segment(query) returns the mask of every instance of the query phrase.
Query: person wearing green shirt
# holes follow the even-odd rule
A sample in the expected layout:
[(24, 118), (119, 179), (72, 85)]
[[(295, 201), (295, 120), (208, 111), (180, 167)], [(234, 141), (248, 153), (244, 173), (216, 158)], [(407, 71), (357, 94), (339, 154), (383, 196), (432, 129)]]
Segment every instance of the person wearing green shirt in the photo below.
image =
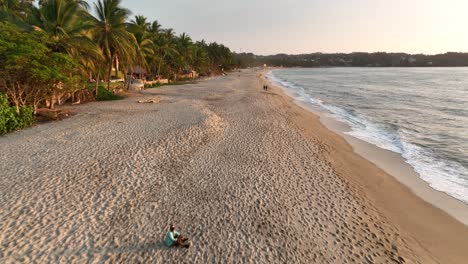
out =
[(179, 246), (190, 247), (190, 243), (186, 244), (184, 244), (188, 239), (182, 237), (179, 232), (176, 231), (174, 225), (171, 225), (169, 231), (166, 235), (165, 242), (164, 240), (165, 245), (169, 247), (174, 246)]

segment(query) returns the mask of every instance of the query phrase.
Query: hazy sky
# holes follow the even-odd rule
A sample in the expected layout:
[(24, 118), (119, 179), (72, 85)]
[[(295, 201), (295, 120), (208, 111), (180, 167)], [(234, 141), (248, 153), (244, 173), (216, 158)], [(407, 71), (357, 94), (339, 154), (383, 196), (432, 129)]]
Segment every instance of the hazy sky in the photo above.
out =
[(142, 14), (151, 19), (156, 19), (165, 27), (171, 27), (178, 33), (186, 32), (195, 40), (217, 41), (226, 45), (236, 52), (252, 52), (259, 54), (329, 52), (378, 51), (418, 53), (443, 53), (449, 51), (459, 51), (468, 52), (468, 0), (165, 0), (123, 0), (123, 5), (133, 11), (133, 15)]

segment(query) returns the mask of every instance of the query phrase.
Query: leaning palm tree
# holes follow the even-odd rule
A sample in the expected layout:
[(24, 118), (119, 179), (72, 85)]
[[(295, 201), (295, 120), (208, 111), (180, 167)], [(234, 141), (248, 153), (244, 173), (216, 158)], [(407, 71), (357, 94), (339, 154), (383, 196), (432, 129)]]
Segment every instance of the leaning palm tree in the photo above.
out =
[(108, 69), (107, 70), (108, 89), (110, 89), (110, 81), (112, 72), (112, 68), (117, 59), (122, 65), (129, 66), (135, 59), (136, 52), (135, 48), (137, 45), (134, 35), (128, 31), (125, 22), (130, 14), (129, 10), (121, 6), (121, 0), (100, 0), (94, 4), (96, 13), (95, 23), (95, 27), (93, 30), (93, 34), (96, 42), (100, 47), (105, 57)]

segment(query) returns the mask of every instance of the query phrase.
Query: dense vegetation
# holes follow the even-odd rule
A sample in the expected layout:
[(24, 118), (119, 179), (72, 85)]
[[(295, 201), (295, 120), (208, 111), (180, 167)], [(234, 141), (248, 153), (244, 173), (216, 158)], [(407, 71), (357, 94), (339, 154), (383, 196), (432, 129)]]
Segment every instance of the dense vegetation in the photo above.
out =
[(123, 99), (123, 97), (111, 92), (103, 87), (104, 86), (99, 86), (98, 89), (98, 95), (96, 96), (96, 100), (99, 101), (105, 101), (118, 100)]
[(6, 95), (0, 94), (0, 135), (7, 133), (14, 130), (24, 128), (30, 126), (33, 122), (33, 118), (32, 111), (31, 107), (25, 106), (21, 107), (18, 113), (15, 107), (11, 107), (9, 104), (8, 99)]
[(347, 54), (343, 53), (328, 54), (324, 53), (318, 53), (295, 55), (280, 54), (267, 56), (258, 56), (251, 53), (247, 53), (235, 54), (236, 61), (243, 67), (249, 67), (260, 66), (264, 64), (271, 66), (296, 67), (453, 67), (468, 66), (468, 53), (457, 53), (453, 52), (435, 55), (430, 55), (418, 54), (414, 55), (403, 53), (387, 53), (383, 52), (371, 53), (366, 53), (360, 52)]
[[(150, 21), (144, 16), (129, 17), (132, 13), (121, 5), (121, 0), (100, 0), (92, 6), (82, 0), (0, 0), (0, 94), (6, 95), (7, 107), (12, 106), (18, 116), (25, 107), (31, 107), (35, 114), (38, 108), (46, 106), (53, 109), (55, 104), (69, 99), (76, 100), (90, 95), (100, 100), (118, 98), (107, 93), (100, 96), (100, 83), (105, 81), (107, 90), (111, 89), (111, 79), (124, 78), (127, 85), (130, 77), (129, 72), (134, 71), (144, 72), (148, 79), (166, 78), (175, 80), (187, 73), (195, 71), (202, 75), (216, 74), (232, 67), (234, 62), (231, 51), (222, 44), (199, 41), (195, 42), (185, 33), (178, 35), (171, 29), (165, 29), (156, 21)], [(93, 82), (94, 89), (89, 89), (89, 82)], [(8, 111), (0, 109), (2, 115)], [(6, 107), (3, 101), (2, 107)]]

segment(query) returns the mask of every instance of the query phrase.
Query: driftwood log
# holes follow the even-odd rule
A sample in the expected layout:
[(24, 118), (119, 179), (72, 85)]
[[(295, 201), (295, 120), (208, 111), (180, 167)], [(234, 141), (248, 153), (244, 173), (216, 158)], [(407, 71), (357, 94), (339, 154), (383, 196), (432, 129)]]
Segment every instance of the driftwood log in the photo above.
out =
[(155, 98), (144, 100), (140, 100), (136, 102), (140, 103), (157, 103), (161, 102), (162, 99), (160, 97), (156, 97)]

